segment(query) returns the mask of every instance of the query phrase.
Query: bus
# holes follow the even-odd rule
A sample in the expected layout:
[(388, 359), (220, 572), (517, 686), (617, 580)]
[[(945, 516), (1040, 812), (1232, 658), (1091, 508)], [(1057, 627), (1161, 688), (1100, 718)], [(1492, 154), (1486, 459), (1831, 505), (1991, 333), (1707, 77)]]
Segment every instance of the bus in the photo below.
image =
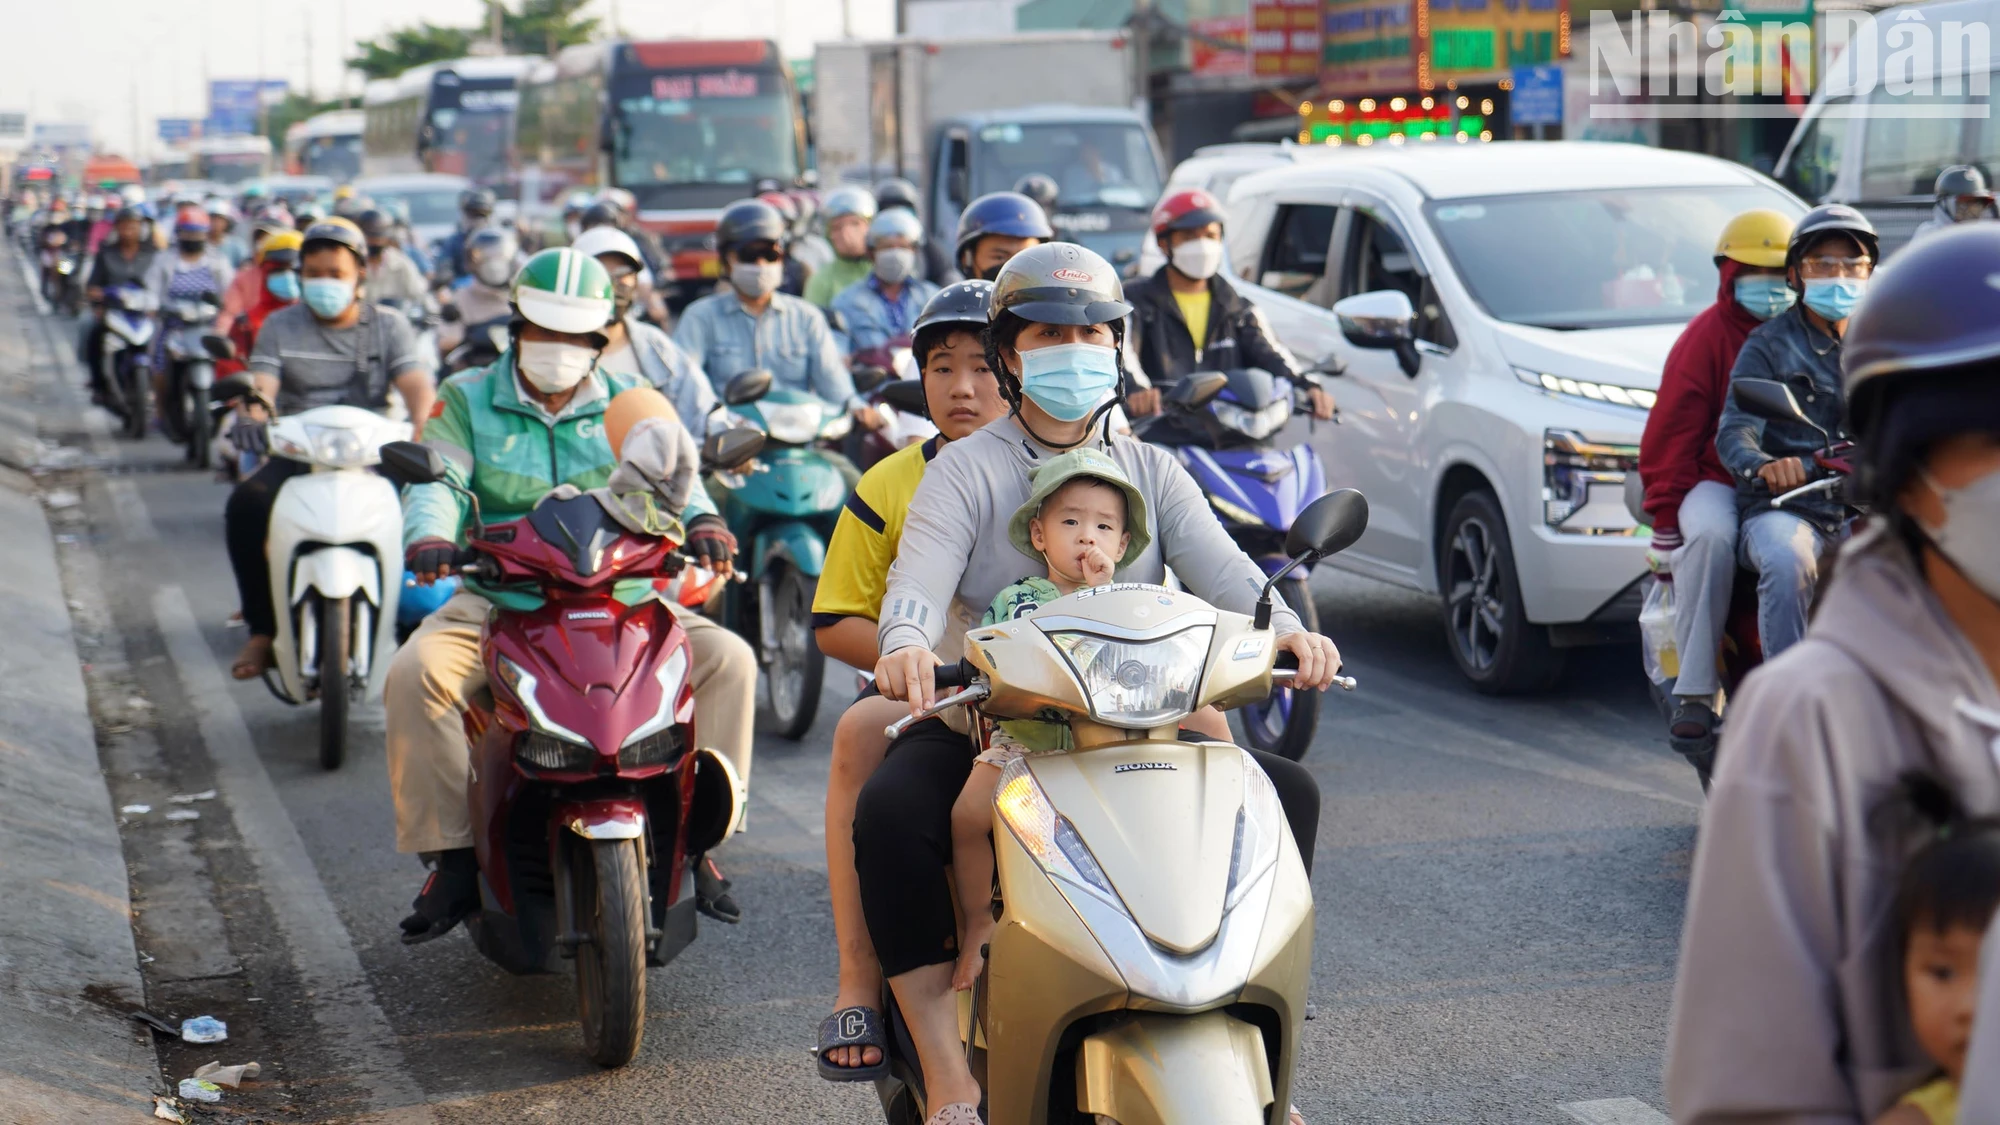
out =
[(752, 195), (757, 182), (770, 179), (788, 187), (801, 183), (805, 165), (805, 126), (793, 77), (776, 44), (767, 40), (592, 43), (568, 47), (536, 69), (523, 86), (518, 137), (520, 151), (542, 176), (536, 200), (547, 204), (575, 190), (615, 186), (632, 192), (638, 204), (640, 223), (658, 236), (673, 265), (674, 282), (684, 297), (714, 282), (720, 267), (711, 241), (716, 219), (725, 205)]
[(524, 57), (475, 57), (416, 66), (396, 78), (371, 81), (364, 92), (363, 169), (369, 176), (431, 172), (462, 175), (505, 196), (513, 195), (518, 182), (514, 166), (514, 135), (519, 81), (539, 59)]
[(284, 172), (296, 175), (323, 175), (338, 183), (348, 182), (360, 175), (362, 164), (362, 137), (365, 112), (360, 110), (337, 110), (319, 114), (291, 126), (285, 135)]
[(200, 138), (192, 142), (190, 149), (190, 177), (223, 185), (232, 185), (270, 174), (273, 149), (268, 138), (260, 135), (233, 135)]

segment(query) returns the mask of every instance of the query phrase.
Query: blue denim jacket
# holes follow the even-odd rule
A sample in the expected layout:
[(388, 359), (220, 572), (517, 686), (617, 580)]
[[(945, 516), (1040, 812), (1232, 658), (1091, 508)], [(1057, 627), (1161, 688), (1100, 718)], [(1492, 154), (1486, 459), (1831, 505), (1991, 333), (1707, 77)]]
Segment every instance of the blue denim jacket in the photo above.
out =
[[(1732, 368), (1731, 381), (1748, 377), (1786, 383), (1807, 415), (1837, 440), (1843, 438), (1844, 401), (1840, 375), (1841, 341), (1808, 322), (1804, 305), (1795, 306), (1752, 331)], [(1736, 480), (1739, 512), (1744, 518), (1768, 510), (1772, 494), (1756, 473), (1763, 464), (1787, 457), (1800, 457), (1811, 468), (1811, 456), (1826, 444), (1819, 432), (1798, 422), (1766, 421), (1737, 407), (1732, 394), (1720, 418), (1715, 447), (1722, 462)], [(1820, 494), (1787, 503), (1786, 508), (1831, 531), (1845, 519), (1844, 507)]]
[(751, 316), (733, 289), (725, 288), (691, 303), (682, 313), (673, 340), (705, 370), (718, 396), (736, 374), (761, 367), (771, 371), (775, 386), (805, 391), (833, 404), (862, 405), (833, 334), (820, 310), (799, 298), (778, 291), (761, 316)]
[(911, 336), (916, 319), (930, 299), (938, 293), (940, 287), (928, 281), (913, 277), (905, 280), (895, 303), (888, 300), (872, 273), (838, 293), (829, 304), (830, 311), (839, 314), (845, 330), (847, 354), (883, 347), (898, 336)]
[(684, 351), (662, 329), (628, 316), (624, 322), (640, 371), (672, 403), (697, 445), (706, 437), (708, 416), (718, 400), (701, 365)]

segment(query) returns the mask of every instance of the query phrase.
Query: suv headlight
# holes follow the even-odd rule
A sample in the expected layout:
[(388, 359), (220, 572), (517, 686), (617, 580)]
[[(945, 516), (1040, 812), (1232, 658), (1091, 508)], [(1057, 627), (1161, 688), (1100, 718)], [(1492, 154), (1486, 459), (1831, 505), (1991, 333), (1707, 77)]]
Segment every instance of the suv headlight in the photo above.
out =
[(1544, 434), (1545, 479), (1543, 492), (1544, 516), (1547, 525), (1564, 533), (1598, 535), (1631, 535), (1638, 528), (1624, 502), (1625, 474), (1638, 471), (1638, 446), (1592, 442), (1574, 431), (1551, 429)]
[(1210, 405), (1222, 425), (1259, 441), (1282, 428), (1292, 415), (1291, 403), (1286, 397), (1253, 411), (1238, 404), (1218, 401)]
[[(500, 681), (523, 707), (535, 728), (558, 739), (589, 748), (589, 740), (549, 718), (536, 697), (537, 677), (503, 655), (498, 657), (496, 664)], [(594, 747), (590, 752), (595, 755)]]
[(1073, 888), (1096, 897), (1123, 914), (1129, 914), (1109, 880), (1071, 823), (1056, 812), (1022, 758), (1007, 765), (996, 793), (995, 808), (1001, 821), (1048, 875)]
[(1654, 406), (1658, 394), (1652, 390), (1567, 378), (1514, 366), (1513, 371), (1521, 382), (1548, 392), (1597, 402), (1648, 410)]
[(1194, 626), (1161, 639), (1142, 642), (1124, 641), (1085, 632), (1052, 632), (1048, 638), (1062, 652), (1081, 683), (1095, 720), (1128, 729), (1155, 727), (1178, 721), (1193, 712), (1213, 629), (1212, 625)]

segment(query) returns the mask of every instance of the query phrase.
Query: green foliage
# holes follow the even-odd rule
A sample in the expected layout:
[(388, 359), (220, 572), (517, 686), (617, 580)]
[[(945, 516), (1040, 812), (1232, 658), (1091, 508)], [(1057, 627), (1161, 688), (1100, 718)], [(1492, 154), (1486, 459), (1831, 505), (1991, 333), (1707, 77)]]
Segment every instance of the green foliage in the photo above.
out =
[(468, 53), (478, 29), (452, 28), (422, 22), (414, 27), (399, 29), (377, 39), (363, 40), (356, 44), (359, 53), (348, 60), (348, 66), (360, 71), (369, 79), (393, 77), (406, 70), (426, 63), (463, 57)]
[(340, 100), (317, 102), (296, 92), (288, 92), (283, 101), (267, 108), (265, 117), (266, 125), (265, 134), (271, 141), (275, 150), (282, 150), (286, 132), (292, 124), (305, 120), (317, 114), (346, 107), (347, 102)]
[[(370, 79), (392, 77), (422, 64), (468, 56), (475, 42), (487, 41), (491, 24), (484, 20), (472, 27), (447, 27), (425, 22), (356, 44), (357, 52), (347, 63)], [(601, 20), (581, 14), (590, 0), (520, 0), (518, 12), (501, 4), (502, 42), (509, 54), (552, 54), (560, 48), (588, 41), (597, 33)]]
[(503, 9), (503, 41), (509, 53), (553, 55), (560, 48), (589, 41), (596, 32), (601, 21), (595, 17), (584, 17), (580, 14), (590, 0), (523, 0), (519, 14)]

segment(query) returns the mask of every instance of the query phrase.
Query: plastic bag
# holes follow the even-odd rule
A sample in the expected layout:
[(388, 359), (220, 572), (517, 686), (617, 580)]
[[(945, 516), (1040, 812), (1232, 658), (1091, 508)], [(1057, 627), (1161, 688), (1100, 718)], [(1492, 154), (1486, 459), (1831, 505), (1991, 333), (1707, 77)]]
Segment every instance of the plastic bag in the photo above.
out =
[(1679, 675), (1678, 654), (1675, 641), (1675, 604), (1672, 582), (1654, 578), (1649, 581), (1639, 616), (1644, 664), (1647, 675), (1654, 683), (1671, 684)]

